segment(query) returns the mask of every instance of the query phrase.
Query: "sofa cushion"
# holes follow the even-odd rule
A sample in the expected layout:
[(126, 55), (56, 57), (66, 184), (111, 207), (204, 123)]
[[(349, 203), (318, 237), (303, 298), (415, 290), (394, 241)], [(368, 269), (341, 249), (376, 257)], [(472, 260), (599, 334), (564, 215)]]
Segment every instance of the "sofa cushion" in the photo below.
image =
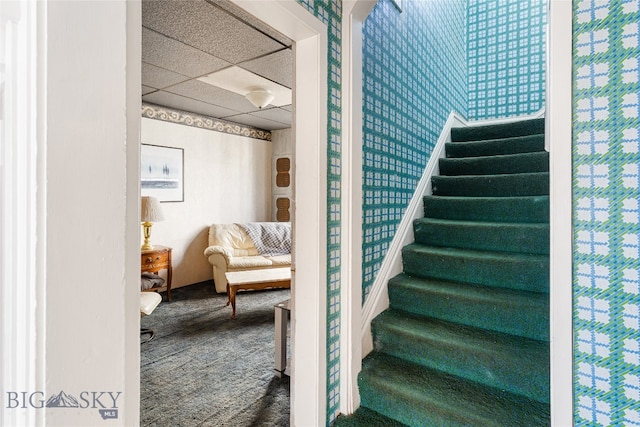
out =
[(234, 256), (231, 260), (230, 258), (228, 265), (229, 269), (242, 269), (247, 268), (268, 267), (272, 266), (272, 261), (262, 256), (256, 255), (257, 256), (237, 257)]
[(290, 266), (291, 264), (291, 254), (286, 254), (288, 255), (280, 255), (271, 257), (267, 257), (272, 263), (275, 266)]
[(244, 257), (257, 256), (258, 254), (258, 250), (254, 247), (250, 247), (252, 248), (236, 248), (232, 249), (232, 252), (234, 257)]
[[(217, 224), (211, 226), (209, 232), (209, 246), (221, 246), (229, 248), (233, 251), (238, 250), (240, 252), (244, 251), (245, 253), (234, 254), (234, 256), (244, 256), (257, 254), (257, 250), (255, 248), (252, 240), (242, 228), (235, 224)], [(248, 252), (253, 248), (253, 253)]]

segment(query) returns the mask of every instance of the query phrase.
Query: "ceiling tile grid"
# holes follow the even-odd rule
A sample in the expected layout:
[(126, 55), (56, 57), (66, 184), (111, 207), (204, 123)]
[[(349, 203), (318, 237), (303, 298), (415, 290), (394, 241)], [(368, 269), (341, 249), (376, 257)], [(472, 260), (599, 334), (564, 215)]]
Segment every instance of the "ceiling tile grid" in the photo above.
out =
[(239, 112), (215, 105), (163, 91), (158, 91), (142, 97), (144, 103), (146, 102), (158, 105), (169, 106), (172, 108), (218, 118), (222, 118), (238, 114)]
[[(172, 1), (166, 0), (143, 0), (142, 7), (142, 101), (154, 104), (227, 120), (234, 120), (242, 124), (270, 130), (291, 127), (291, 93), (293, 70), (292, 43), (284, 36), (256, 19), (228, 0), (207, 1), (203, 0)], [(270, 107), (283, 107), (258, 109), (243, 96), (254, 87), (271, 90), (276, 96)], [(237, 80), (231, 84), (216, 86), (216, 82), (205, 82), (196, 80), (227, 69), (238, 65), (242, 70), (230, 75)], [(289, 93), (284, 102), (282, 96), (283, 90)]]

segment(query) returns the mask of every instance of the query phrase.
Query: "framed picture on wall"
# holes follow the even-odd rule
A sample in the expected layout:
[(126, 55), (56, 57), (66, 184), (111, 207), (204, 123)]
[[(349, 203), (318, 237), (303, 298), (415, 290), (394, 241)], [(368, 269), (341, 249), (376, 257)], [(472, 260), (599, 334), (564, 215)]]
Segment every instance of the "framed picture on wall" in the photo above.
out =
[(161, 202), (184, 202), (184, 150), (181, 148), (175, 148), (144, 144), (141, 144), (141, 195), (155, 197)]

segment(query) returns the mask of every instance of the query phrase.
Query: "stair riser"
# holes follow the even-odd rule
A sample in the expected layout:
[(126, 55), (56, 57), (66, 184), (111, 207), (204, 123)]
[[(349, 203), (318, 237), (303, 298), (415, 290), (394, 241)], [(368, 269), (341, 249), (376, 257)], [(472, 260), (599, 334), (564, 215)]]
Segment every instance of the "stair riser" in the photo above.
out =
[[(364, 377), (359, 381), (360, 397), (360, 404), (365, 407), (381, 413), (387, 413), (391, 412), (400, 418), (403, 424), (412, 427), (432, 426), (437, 427), (464, 427), (469, 425), (463, 420), (453, 420), (446, 416), (449, 414), (440, 414), (437, 407), (430, 405), (429, 402), (420, 403), (423, 409), (431, 412), (430, 417), (425, 414), (416, 414), (415, 407), (401, 397), (393, 396), (393, 390), (378, 382), (369, 385), (371, 381), (368, 377)], [(379, 396), (383, 396), (382, 400)]]
[(392, 419), (388, 418), (377, 412), (371, 410), (361, 405), (353, 414), (349, 415), (341, 414), (336, 420), (332, 427), (371, 427), (375, 426), (394, 427), (406, 427), (406, 425)]
[(528, 222), (537, 223), (549, 223), (549, 196), (513, 198), (477, 198), (424, 196), (424, 209), (425, 217), (433, 218), (468, 221), (478, 221), (520, 223)]
[[(409, 328), (403, 318), (382, 315), (372, 323), (372, 328), (376, 350), (420, 365), (441, 371), (536, 400), (548, 403), (550, 390), (548, 365), (549, 357), (549, 344), (541, 341), (516, 340), (499, 334), (489, 334), (481, 330), (477, 330), (477, 335), (488, 335), (484, 340), (475, 340), (468, 328), (452, 325), (447, 327), (454, 331), (462, 330), (458, 333), (449, 333), (435, 321), (414, 321)], [(500, 338), (508, 342), (500, 343)], [(500, 345), (499, 350), (493, 350)]]
[[(382, 381), (374, 381), (364, 376), (359, 382), (361, 405), (368, 408), (381, 413), (391, 413), (407, 426), (414, 427), (505, 427), (504, 421), (500, 419), (479, 419), (471, 414), (456, 409), (454, 401), (447, 405), (429, 401), (420, 402), (419, 408), (423, 411), (417, 411), (415, 405), (405, 399), (405, 396), (394, 395), (394, 389)], [(530, 408), (530, 414), (524, 415), (508, 424), (509, 427), (523, 427), (548, 426), (548, 409), (541, 403)], [(361, 426), (365, 427), (385, 427), (383, 426)]]
[(424, 245), (494, 251), (515, 252), (533, 254), (549, 254), (549, 226), (542, 224), (516, 224), (494, 223), (467, 223), (463, 222), (457, 223), (431, 221), (427, 219), (419, 219), (414, 222), (415, 242)]
[(485, 387), (425, 368), (421, 368), (399, 361), (382, 359), (370, 364), (370, 359), (365, 359), (358, 381), (360, 392), (361, 404), (409, 426), (419, 427), (432, 426), (453, 427), (462, 426), (505, 427), (528, 427), (547, 426), (549, 414), (548, 405), (491, 388)]
[(521, 196), (536, 196), (549, 194), (549, 173), (533, 173), (531, 174), (495, 175), (479, 176), (457, 176), (453, 177), (445, 176), (432, 176), (432, 185), (433, 195), (446, 196), (504, 197)]
[[(416, 406), (401, 396), (396, 395), (394, 390), (391, 386), (380, 381), (373, 380), (366, 376), (366, 372), (361, 372), (361, 378), (358, 383), (360, 392), (360, 404), (363, 406), (384, 414), (391, 414), (396, 417), (404, 424), (411, 427), (421, 427), (425, 426), (434, 427), (468, 427), (475, 424), (469, 424), (469, 420), (459, 417), (452, 408), (440, 408), (438, 405), (428, 401), (421, 402), (419, 407), (422, 411), (417, 410)], [(499, 424), (492, 424), (493, 427), (504, 427)]]
[(477, 157), (456, 159), (454, 158), (443, 158), (439, 160), (439, 174), (445, 176), (474, 175), (508, 174), (521, 173), (544, 172), (549, 172), (549, 154), (544, 152), (521, 155), (509, 156)]
[(417, 245), (408, 245), (402, 252), (404, 272), (412, 276), (438, 279), (535, 292), (549, 292), (549, 262), (548, 257), (543, 256), (512, 254), (497, 254), (477, 252), (472, 253), (453, 251), (441, 251), (436, 248)]
[(548, 297), (544, 294), (532, 294), (530, 298), (519, 297), (507, 298), (492, 298), (491, 291), (465, 294), (447, 292), (441, 289), (404, 283), (398, 278), (392, 278), (389, 283), (390, 308), (422, 316), (432, 317), (437, 319), (541, 341), (549, 341), (549, 308)]
[(516, 154), (521, 153), (528, 153), (544, 151), (544, 136), (539, 135), (534, 136), (518, 137), (517, 138), (464, 142), (454, 142), (445, 144), (445, 154), (447, 158), (457, 158), (487, 156)]
[(496, 125), (470, 127), (456, 128), (452, 128), (451, 133), (452, 141), (467, 141), (513, 137), (540, 134), (544, 134), (545, 130), (545, 122), (543, 117), (539, 119), (535, 119)]

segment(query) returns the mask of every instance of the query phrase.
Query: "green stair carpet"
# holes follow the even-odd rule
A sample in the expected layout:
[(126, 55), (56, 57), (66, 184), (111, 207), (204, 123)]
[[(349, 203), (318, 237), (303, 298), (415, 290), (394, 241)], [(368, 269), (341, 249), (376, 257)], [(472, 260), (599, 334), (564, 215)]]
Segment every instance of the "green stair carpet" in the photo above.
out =
[(548, 223), (549, 217), (549, 196), (495, 197), (460, 197), (438, 196), (424, 196), (425, 217), (455, 220), (520, 223)]
[(549, 340), (548, 294), (529, 292), (511, 289), (412, 277), (403, 274), (391, 279), (389, 283), (389, 297), (391, 306), (406, 312), (437, 318), (471, 326), (542, 340)]
[(453, 142), (447, 145), (447, 156), (452, 158), (503, 155), (541, 151), (544, 150), (544, 135), (530, 136), (474, 141)]
[(414, 228), (416, 244), (432, 246), (442, 246), (465, 247), (478, 250), (518, 252), (536, 254), (549, 254), (549, 225), (542, 223), (515, 223), (450, 220), (431, 218), (423, 218), (415, 221)]
[(432, 179), (433, 195), (459, 196), (489, 196), (500, 197), (519, 196), (544, 195), (548, 194), (549, 184), (549, 172), (535, 172), (533, 173), (503, 174), (497, 175), (474, 175), (452, 176), (434, 176)]
[(549, 154), (546, 152), (536, 152), (532, 153), (524, 153), (504, 155), (471, 157), (469, 158), (444, 158), (439, 160), (439, 173), (442, 175), (478, 175), (501, 174), (509, 174), (525, 172), (543, 172), (548, 171), (549, 159)]
[(415, 242), (403, 248), (403, 273), (391, 279), (388, 284), (390, 307), (373, 320), (372, 327), (374, 351), (365, 358), (358, 378), (361, 406), (353, 415), (338, 417), (335, 426), (447, 426), (515, 426), (532, 427), (550, 425), (549, 306), (549, 194), (548, 155), (544, 150), (544, 118), (499, 125), (452, 129), (452, 142), (445, 145), (446, 158), (440, 160), (440, 175), (432, 178), (433, 195), (424, 197), (425, 217), (414, 221)]

